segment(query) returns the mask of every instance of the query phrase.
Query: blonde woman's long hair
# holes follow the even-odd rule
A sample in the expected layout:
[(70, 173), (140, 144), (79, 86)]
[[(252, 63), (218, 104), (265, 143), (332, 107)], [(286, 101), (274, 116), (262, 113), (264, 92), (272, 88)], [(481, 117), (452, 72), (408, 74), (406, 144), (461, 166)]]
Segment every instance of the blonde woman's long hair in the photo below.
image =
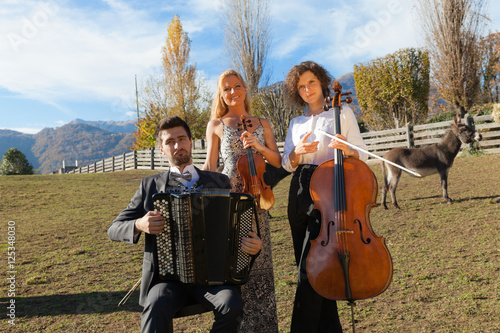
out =
[(223, 72), (219, 77), (217, 83), (217, 90), (213, 98), (211, 114), (211, 119), (221, 118), (228, 113), (228, 108), (226, 104), (223, 99), (223, 93), (221, 85), (222, 85), (222, 80), (230, 76), (236, 76), (240, 80), (242, 84), (247, 90), (245, 95), (245, 99), (244, 103), (245, 107), (245, 111), (250, 114), (251, 114), (250, 104), (249, 99), (247, 86), (242, 77), (239, 73), (231, 69), (230, 69)]

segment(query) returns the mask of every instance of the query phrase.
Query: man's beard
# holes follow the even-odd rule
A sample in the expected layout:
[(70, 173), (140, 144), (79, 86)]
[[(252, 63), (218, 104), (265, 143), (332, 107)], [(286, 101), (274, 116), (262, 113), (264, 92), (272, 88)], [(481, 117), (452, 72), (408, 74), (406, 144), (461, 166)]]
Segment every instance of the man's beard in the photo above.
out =
[(191, 158), (191, 154), (185, 150), (183, 151), (187, 152), (183, 155), (179, 155), (181, 156), (174, 154), (172, 157), (173, 163), (175, 166), (179, 166), (188, 164), (190, 162)]

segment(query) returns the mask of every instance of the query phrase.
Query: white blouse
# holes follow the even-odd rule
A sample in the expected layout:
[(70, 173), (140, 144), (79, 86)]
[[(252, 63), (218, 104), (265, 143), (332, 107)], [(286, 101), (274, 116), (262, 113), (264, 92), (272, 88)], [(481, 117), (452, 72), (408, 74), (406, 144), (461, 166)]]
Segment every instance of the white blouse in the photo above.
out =
[[(307, 164), (319, 165), (323, 162), (334, 158), (334, 149), (328, 148), (328, 145), (332, 139), (318, 131), (320, 129), (328, 133), (333, 134), (334, 128), (333, 126), (334, 116), (333, 108), (317, 115), (309, 116), (302, 115), (291, 120), (286, 137), (282, 159), (282, 167), (291, 173), (297, 168), (292, 168), (289, 158), (289, 154), (293, 151), (294, 148), (307, 132), (312, 132), (308, 139), (308, 142), (319, 141), (317, 152), (313, 153), (300, 155), (300, 157), (298, 165)], [(341, 121), (341, 134), (346, 137), (348, 142), (358, 147), (368, 150), (361, 136), (355, 115), (349, 106), (342, 107), (340, 117)], [(363, 162), (368, 158), (367, 154), (359, 151), (359, 157)]]

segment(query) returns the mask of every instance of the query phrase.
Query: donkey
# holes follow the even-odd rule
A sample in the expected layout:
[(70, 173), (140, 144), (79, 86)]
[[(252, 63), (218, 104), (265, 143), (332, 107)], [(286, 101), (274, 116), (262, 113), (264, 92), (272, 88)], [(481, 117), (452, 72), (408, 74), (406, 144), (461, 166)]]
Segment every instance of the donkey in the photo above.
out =
[[(448, 174), (459, 151), (462, 143), (471, 143), (482, 139), (481, 135), (466, 125), (461, 123), (461, 118), (455, 116), (451, 129), (443, 138), (439, 143), (419, 148), (394, 148), (384, 154), (384, 158), (390, 161), (417, 172), (423, 177), (438, 173), (440, 175), (443, 197), (447, 203), (452, 203), (452, 199), (448, 196), (447, 185)], [(384, 185), (382, 191), (382, 203), (384, 208), (387, 209), (386, 200), (387, 191), (390, 192), (394, 207), (400, 209), (396, 199), (395, 192), (403, 170), (382, 161), (382, 169), (384, 181)]]

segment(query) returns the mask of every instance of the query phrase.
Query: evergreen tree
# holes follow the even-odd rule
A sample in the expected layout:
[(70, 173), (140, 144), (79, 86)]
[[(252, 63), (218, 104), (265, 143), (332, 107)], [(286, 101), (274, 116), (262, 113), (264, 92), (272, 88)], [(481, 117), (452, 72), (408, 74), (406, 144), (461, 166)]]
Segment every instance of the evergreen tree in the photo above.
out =
[(25, 155), (20, 151), (16, 148), (10, 148), (5, 153), (0, 164), (0, 175), (20, 175), (33, 174), (33, 167), (28, 161)]

